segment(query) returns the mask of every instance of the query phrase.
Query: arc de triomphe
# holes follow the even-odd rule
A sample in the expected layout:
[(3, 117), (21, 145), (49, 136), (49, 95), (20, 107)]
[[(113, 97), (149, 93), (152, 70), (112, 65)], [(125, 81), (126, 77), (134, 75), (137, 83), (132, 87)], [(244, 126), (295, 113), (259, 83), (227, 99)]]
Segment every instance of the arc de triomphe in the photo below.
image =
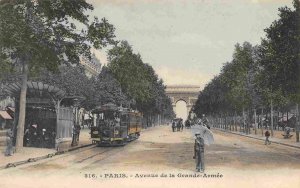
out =
[(176, 103), (179, 101), (183, 101), (186, 103), (187, 111), (188, 112), (190, 111), (193, 106), (196, 102), (200, 91), (200, 87), (195, 85), (167, 85), (166, 89), (166, 93), (171, 99), (174, 112), (176, 111)]

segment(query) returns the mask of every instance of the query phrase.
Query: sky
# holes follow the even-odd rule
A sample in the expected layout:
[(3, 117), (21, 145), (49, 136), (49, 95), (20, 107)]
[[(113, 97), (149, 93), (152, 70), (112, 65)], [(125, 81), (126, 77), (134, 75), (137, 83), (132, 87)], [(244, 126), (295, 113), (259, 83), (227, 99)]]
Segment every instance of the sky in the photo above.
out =
[[(203, 88), (214, 76), (219, 74), (220, 70), (224, 63), (231, 61), (235, 44), (247, 41), (254, 45), (260, 44), (261, 38), (265, 37), (264, 29), (270, 26), (272, 22), (278, 18), (278, 8), (285, 6), (292, 7), (292, 0), (158, 0), (88, 0), (95, 8), (91, 15), (100, 18), (105, 17), (109, 22), (115, 26), (117, 40), (127, 40), (132, 47), (135, 53), (140, 53), (144, 62), (152, 65), (159, 77), (163, 79), (166, 85), (176, 85), (180, 84), (197, 85)], [(107, 64), (106, 53), (106, 49), (95, 52), (97, 56), (103, 64)]]

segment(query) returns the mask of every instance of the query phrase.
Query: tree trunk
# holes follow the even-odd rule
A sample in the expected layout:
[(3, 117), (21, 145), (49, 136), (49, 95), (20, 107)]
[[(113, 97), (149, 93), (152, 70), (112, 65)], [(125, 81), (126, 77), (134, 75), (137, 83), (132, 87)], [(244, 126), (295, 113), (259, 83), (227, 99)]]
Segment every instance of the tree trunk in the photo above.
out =
[(274, 134), (273, 129), (273, 100), (271, 100), (271, 110), (270, 114), (271, 118), (270, 116), (271, 122), (271, 136), (275, 135)]
[(257, 122), (256, 109), (254, 109), (254, 124), (255, 132), (255, 136), (257, 133)]
[(262, 107), (261, 120), (261, 132), (263, 137), (264, 135), (264, 130), (263, 132), (264, 123), (263, 116), (264, 118), (264, 114), (263, 110), (264, 110)]
[(237, 114), (235, 110), (234, 121), (235, 130), (237, 133)]
[(295, 126), (296, 132), (296, 142), (299, 142), (299, 136), (300, 122), (300, 117), (299, 104), (296, 105), (296, 110), (297, 114), (296, 117), (297, 115), (296, 122), (297, 120), (296, 124), (296, 128)]
[(20, 95), (19, 106), (19, 114), (17, 130), (16, 141), (16, 151), (20, 148), (24, 147), (23, 146), (24, 128), (25, 123), (26, 107), (26, 99), (27, 89), (28, 71), (28, 67), (27, 63), (24, 62), (23, 64), (22, 77), (22, 83)]
[(245, 111), (243, 106), (243, 114), (242, 112), (243, 116), (243, 131), (245, 134)]
[(287, 119), (286, 123), (289, 128), (289, 112), (287, 110)]

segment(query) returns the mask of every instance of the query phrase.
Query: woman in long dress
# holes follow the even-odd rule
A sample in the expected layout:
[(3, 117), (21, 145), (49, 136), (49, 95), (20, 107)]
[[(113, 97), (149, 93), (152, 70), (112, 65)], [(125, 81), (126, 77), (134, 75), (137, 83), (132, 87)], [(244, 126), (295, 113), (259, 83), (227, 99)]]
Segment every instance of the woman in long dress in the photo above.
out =
[(6, 141), (7, 145), (5, 155), (8, 156), (12, 156), (13, 152), (13, 134), (12, 130), (8, 130), (6, 134), (7, 138), (6, 136)]

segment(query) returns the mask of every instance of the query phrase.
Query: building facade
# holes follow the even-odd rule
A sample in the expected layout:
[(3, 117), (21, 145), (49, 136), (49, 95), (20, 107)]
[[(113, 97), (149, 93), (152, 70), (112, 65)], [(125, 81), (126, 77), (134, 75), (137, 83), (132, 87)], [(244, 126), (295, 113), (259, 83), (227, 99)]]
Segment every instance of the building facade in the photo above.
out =
[(80, 64), (84, 67), (86, 75), (87, 75), (87, 77), (91, 78), (92, 76), (96, 76), (100, 74), (101, 70), (101, 65), (100, 60), (96, 57), (94, 53), (93, 52), (91, 60), (89, 60), (85, 58), (81, 58)]

